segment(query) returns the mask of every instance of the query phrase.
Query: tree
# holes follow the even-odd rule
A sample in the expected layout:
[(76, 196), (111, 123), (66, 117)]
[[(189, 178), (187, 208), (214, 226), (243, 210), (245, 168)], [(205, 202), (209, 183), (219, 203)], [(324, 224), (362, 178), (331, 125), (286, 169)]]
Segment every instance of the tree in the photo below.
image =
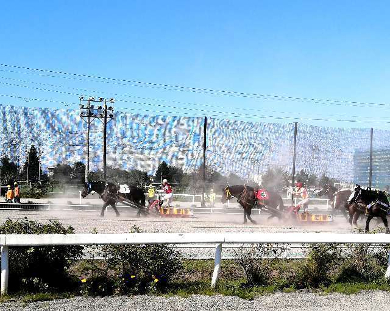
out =
[(1, 176), (0, 180), (1, 184), (5, 183), (9, 184), (16, 180), (18, 174), (17, 165), (13, 162), (6, 156), (4, 156), (1, 160)]
[(71, 177), (71, 179), (77, 183), (77, 184), (82, 183), (80, 184), (84, 183), (85, 179), (85, 168), (86, 170), (85, 164), (79, 161), (80, 162), (75, 162), (72, 168)]
[(158, 181), (162, 181), (162, 179), (168, 179), (170, 174), (170, 171), (168, 166), (166, 162), (164, 161), (162, 162), (161, 162), (155, 174), (155, 180)]
[(290, 175), (286, 172), (284, 171), (280, 168), (269, 168), (266, 173), (262, 176), (262, 186), (266, 188), (267, 189), (278, 192), (282, 192), (285, 188), (290, 186), (289, 183)]
[(170, 183), (176, 184), (180, 184), (181, 183), (184, 176), (184, 173), (182, 169), (178, 167), (167, 165), (166, 161), (162, 161), (159, 165), (155, 175), (155, 180), (159, 182), (163, 179), (167, 179)]
[(71, 176), (73, 169), (70, 165), (66, 164), (57, 164), (53, 171), (53, 180), (59, 183), (64, 184), (69, 184), (71, 181)]
[(37, 182), (39, 180), (40, 172), (40, 160), (36, 149), (34, 145), (32, 145), (28, 154), (27, 157), (26, 161), (23, 167), (23, 178), (27, 179), (27, 177), (29, 181)]

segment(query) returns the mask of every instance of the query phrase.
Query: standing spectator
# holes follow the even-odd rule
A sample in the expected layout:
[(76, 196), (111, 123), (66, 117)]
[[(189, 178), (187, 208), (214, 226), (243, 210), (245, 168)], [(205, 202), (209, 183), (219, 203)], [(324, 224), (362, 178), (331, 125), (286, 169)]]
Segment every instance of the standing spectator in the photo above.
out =
[(16, 203), (20, 203), (20, 187), (19, 187), (17, 182), (15, 182), (14, 185), (14, 202)]
[(8, 185), (8, 190), (6, 194), (6, 203), (13, 203), (14, 196), (14, 192), (10, 185)]

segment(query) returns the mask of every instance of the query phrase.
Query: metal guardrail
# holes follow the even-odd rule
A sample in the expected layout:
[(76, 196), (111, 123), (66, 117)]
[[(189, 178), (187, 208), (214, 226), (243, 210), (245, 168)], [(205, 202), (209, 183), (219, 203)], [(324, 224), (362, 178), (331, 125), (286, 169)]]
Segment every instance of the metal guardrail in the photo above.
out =
[[(215, 244), (215, 252), (214, 269), (210, 286), (215, 287), (221, 270), (221, 257), (223, 244), (238, 243), (242, 244), (265, 243), (300, 243), (304, 244), (323, 243), (355, 244), (390, 244), (390, 235), (382, 234), (345, 234), (329, 233), (325, 234), (317, 233), (292, 233), (288, 234), (282, 233), (226, 233), (222, 234), (200, 233), (135, 233), (131, 234), (73, 234), (67, 235), (53, 234), (31, 235), (16, 234), (0, 235), (1, 255), (1, 294), (6, 294), (8, 290), (9, 268), (9, 247), (32, 246), (78, 245), (108, 245), (151, 244)], [(389, 264), (385, 276), (388, 280), (390, 277), (390, 255), (389, 257)]]

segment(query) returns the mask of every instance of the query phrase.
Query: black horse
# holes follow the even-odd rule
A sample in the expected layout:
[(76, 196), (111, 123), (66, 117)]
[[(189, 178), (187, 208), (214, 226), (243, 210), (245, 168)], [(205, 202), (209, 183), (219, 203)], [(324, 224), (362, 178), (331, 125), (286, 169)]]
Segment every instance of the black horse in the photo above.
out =
[(352, 191), (348, 189), (344, 189), (337, 192), (337, 188), (332, 185), (328, 184), (327, 184), (316, 194), (319, 196), (326, 196), (330, 203), (332, 207), (333, 205), (334, 210), (338, 210), (348, 219), (347, 211), (346, 210), (348, 207), (348, 200), (352, 193)]
[(366, 212), (368, 213), (366, 223), (365, 232), (369, 232), (369, 224), (373, 217), (380, 217), (382, 220), (386, 228), (386, 233), (390, 233), (388, 225), (387, 217), (390, 205), (388, 199), (386, 195), (383, 191), (377, 191), (369, 189), (364, 189), (357, 185), (353, 193), (353, 197), (349, 201), (348, 209), (349, 215), (349, 222), (357, 227), (357, 223), (358, 217), (362, 214)]
[(239, 185), (232, 186), (228, 186), (223, 189), (223, 192), (221, 202), (224, 203), (234, 197), (236, 198), (238, 203), (243, 207), (244, 211), (244, 223), (247, 223), (248, 218), (252, 223), (256, 223), (251, 217), (251, 211), (257, 204), (261, 208), (271, 208), (274, 212), (274, 214), (271, 210), (271, 218), (275, 216), (279, 217), (281, 213), (279, 212), (284, 210), (284, 206), (283, 201), (280, 195), (274, 192), (267, 190), (268, 198), (265, 200), (258, 201), (256, 197), (256, 193), (255, 189), (249, 186)]
[(129, 187), (130, 192), (123, 194), (119, 193), (119, 187), (112, 183), (106, 183), (103, 181), (97, 181), (95, 182), (91, 182), (85, 183), (81, 195), (84, 198), (93, 191), (99, 194), (104, 203), (102, 207), (101, 214), (102, 218), (104, 215), (104, 211), (107, 206), (111, 205), (115, 212), (118, 217), (120, 215), (116, 207), (116, 202), (123, 202), (123, 199), (126, 199), (135, 203), (138, 208), (137, 216), (140, 216), (141, 212), (146, 214), (145, 203), (145, 196), (143, 190), (134, 186)]

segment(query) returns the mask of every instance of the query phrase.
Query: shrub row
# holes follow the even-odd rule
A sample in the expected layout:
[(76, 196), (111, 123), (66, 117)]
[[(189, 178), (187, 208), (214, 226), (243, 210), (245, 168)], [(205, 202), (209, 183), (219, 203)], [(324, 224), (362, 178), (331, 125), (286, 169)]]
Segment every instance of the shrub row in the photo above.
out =
[(236, 255), (236, 261), (245, 273), (247, 281), (247, 285), (274, 285), (280, 288), (296, 288), (296, 289), (325, 287), (338, 283), (348, 283), (369, 282), (380, 283), (385, 282), (384, 276), (386, 271), (389, 251), (389, 246), (385, 245), (349, 244), (350, 245), (324, 244), (314, 244), (308, 247), (308, 253), (306, 258), (297, 260), (291, 259), (283, 259), (283, 255), (289, 246), (269, 245), (260, 244), (252, 246), (249, 251), (243, 248), (238, 251)]
[[(22, 292), (26, 293), (70, 291), (87, 295), (140, 294), (157, 291), (163, 292), (169, 289), (169, 282), (179, 275), (184, 275), (185, 283), (192, 279), (192, 282), (205, 281), (205, 277), (197, 274), (199, 269), (193, 269), (190, 277), (183, 274), (183, 262), (179, 253), (170, 247), (163, 245), (110, 245), (89, 247), (75, 246), (29, 247), (10, 247), (10, 279), (9, 288), (10, 292)], [(248, 249), (243, 248), (236, 252), (235, 261), (245, 274), (246, 281), (245, 286), (270, 286), (277, 289), (290, 288), (300, 289), (305, 288), (319, 288), (345, 282), (383, 283), (389, 251), (389, 247), (384, 245), (350, 245), (322, 244), (310, 245), (305, 259), (288, 259), (284, 258), (288, 245), (279, 245), (257, 244)], [(44, 224), (26, 219), (8, 220), (0, 226), (0, 234), (74, 234), (73, 227), (65, 227), (55, 220)], [(130, 232), (141, 232), (137, 227), (133, 227)], [(206, 284), (211, 279), (207, 276)]]
[[(9, 292), (26, 292), (26, 293), (76, 291), (90, 295), (110, 295), (116, 293), (124, 294), (145, 293), (154, 290), (163, 290), (176, 272), (181, 269), (181, 259), (178, 252), (164, 245), (142, 245), (138, 246), (130, 245), (113, 245), (111, 246), (96, 246), (92, 247), (72, 246), (26, 247), (16, 247), (10, 248), (9, 255), (10, 268), (9, 279)], [(55, 220), (45, 224), (25, 219), (19, 220), (8, 220), (0, 226), (0, 234), (74, 234), (74, 228), (64, 226)], [(133, 227), (131, 232), (141, 232), (137, 227)], [(83, 255), (92, 258), (88, 260), (80, 260)]]

